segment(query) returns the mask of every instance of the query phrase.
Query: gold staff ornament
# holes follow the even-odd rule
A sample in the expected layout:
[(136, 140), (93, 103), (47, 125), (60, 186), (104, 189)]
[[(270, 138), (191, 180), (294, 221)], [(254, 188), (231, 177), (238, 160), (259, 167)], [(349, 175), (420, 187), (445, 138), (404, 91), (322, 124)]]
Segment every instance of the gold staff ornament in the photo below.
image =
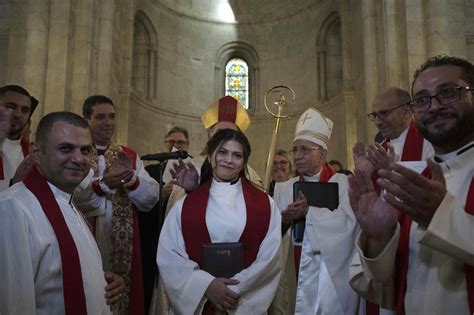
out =
[[(266, 109), (268, 113), (276, 119), (275, 127), (272, 134), (272, 138), (268, 155), (264, 181), (263, 183), (266, 191), (268, 191), (272, 172), (273, 158), (275, 150), (277, 144), (279, 129), (280, 129), (281, 119), (290, 118), (290, 115), (284, 115), (285, 110), (291, 103), (295, 101), (295, 92), (291, 88), (286, 86), (281, 85), (279, 86), (275, 86), (268, 90), (265, 95), (264, 100), (264, 104)], [(277, 109), (275, 114), (274, 109)]]

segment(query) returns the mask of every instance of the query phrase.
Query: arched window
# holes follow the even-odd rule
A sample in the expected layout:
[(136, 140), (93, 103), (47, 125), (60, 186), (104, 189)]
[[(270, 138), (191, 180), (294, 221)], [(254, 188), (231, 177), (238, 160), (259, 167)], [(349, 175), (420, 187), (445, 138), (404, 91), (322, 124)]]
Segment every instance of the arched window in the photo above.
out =
[(231, 58), (227, 63), (225, 69), (225, 95), (229, 95), (235, 97), (247, 110), (249, 106), (249, 68), (245, 60), (238, 58)]
[[(219, 98), (225, 95), (230, 95), (239, 99), (242, 105), (246, 107), (247, 111), (251, 114), (257, 110), (259, 97), (259, 58), (257, 52), (250, 44), (239, 41), (235, 41), (224, 44), (218, 51), (216, 55), (215, 78), (215, 98)], [(233, 67), (233, 65), (238, 65), (238, 67)], [(238, 86), (235, 85), (238, 81)]]

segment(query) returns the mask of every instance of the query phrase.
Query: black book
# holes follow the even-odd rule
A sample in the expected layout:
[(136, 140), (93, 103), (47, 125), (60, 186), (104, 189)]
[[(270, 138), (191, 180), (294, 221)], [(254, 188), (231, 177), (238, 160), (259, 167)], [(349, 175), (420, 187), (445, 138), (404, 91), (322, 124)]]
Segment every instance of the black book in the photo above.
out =
[[(299, 191), (303, 193), (308, 201), (308, 205), (321, 208), (327, 208), (332, 211), (339, 206), (339, 198), (338, 183), (320, 182), (310, 182), (298, 181), (293, 184), (293, 199), (295, 202), (298, 197)], [(304, 234), (305, 224), (305, 218), (295, 221), (293, 227), (293, 237), (296, 242), (302, 242)]]
[(202, 248), (202, 253), (203, 261), (201, 269), (209, 273), (215, 277), (231, 278), (242, 270), (244, 269), (244, 261), (243, 244), (239, 242), (230, 242), (228, 243), (212, 243), (204, 244)]

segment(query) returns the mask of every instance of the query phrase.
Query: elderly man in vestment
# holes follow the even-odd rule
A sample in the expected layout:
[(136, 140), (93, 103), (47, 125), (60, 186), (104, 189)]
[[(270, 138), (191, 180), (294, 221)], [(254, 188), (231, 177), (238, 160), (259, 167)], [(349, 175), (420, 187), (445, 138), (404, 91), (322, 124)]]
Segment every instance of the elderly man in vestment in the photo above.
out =
[[(286, 182), (276, 183), (274, 196), (275, 201), (282, 212), (282, 223), (288, 229), (294, 221), (305, 216), (306, 220), (302, 244), (291, 243), (296, 247), (296, 256), (291, 255), (293, 246), (288, 249), (290, 254), (284, 263), (288, 265), (294, 265), (293, 256), (299, 270), (296, 293), (291, 290), (286, 291), (287, 308), (295, 305), (294, 309), (287, 309), (279, 313), (290, 314), (356, 314), (358, 310), (358, 297), (349, 285), (349, 264), (355, 252), (354, 243), (358, 230), (357, 222), (350, 207), (348, 197), (348, 181), (345, 175), (335, 173), (326, 161), (326, 156), (333, 125), (332, 121), (325, 117), (314, 108), (309, 108), (302, 115), (298, 121), (293, 142), (294, 164), (300, 176), (292, 178)], [(300, 192), (296, 200), (293, 199), (293, 184), (298, 181), (328, 182), (338, 184), (339, 200), (339, 206), (335, 209), (321, 208), (309, 206), (304, 195)], [(298, 253), (298, 245), (301, 246), (301, 254)], [(293, 237), (288, 232), (285, 237)], [(286, 277), (295, 276), (288, 273)]]
[[(110, 314), (109, 304), (113, 305), (118, 302), (125, 283), (118, 275), (108, 274), (104, 275), (100, 253), (86, 222), (72, 200), (74, 191), (89, 172), (91, 157), (93, 150), (91, 134), (87, 122), (77, 115), (69, 112), (54, 112), (43, 117), (39, 123), (36, 136), (36, 142), (31, 143), (30, 152), (34, 165), (23, 181), (0, 193), (0, 251), (2, 255), (0, 266), (0, 314)], [(10, 123), (5, 110), (0, 108), (0, 138), (6, 135), (4, 127)]]
[(362, 229), (357, 241), (357, 254), (351, 267), (351, 285), (362, 296), (384, 307), (395, 309), (398, 314), (474, 314), (474, 270), (474, 248), (472, 235), (474, 230), (474, 99), (473, 92), (474, 83), (474, 66), (469, 62), (459, 58), (447, 56), (437, 56), (429, 59), (416, 70), (412, 87), (413, 100), (409, 104), (419, 131), (434, 147), (436, 157), (428, 160), (428, 167), (420, 174), (395, 163), (378, 171), (379, 178), (376, 183), (387, 192), (382, 198), (375, 192), (369, 174), (356, 168), (355, 177), (350, 179), (350, 198), (353, 209)]
[(27, 128), (32, 114), (38, 105), (38, 101), (27, 92), (23, 87), (16, 85), (7, 85), (0, 88), (0, 107), (8, 109), (10, 117), (10, 126), (8, 134), (0, 144), (0, 191), (5, 190), (13, 184), (22, 180), (25, 175), (30, 171), (33, 164), (30, 156), (29, 158), (29, 141), (22, 136), (22, 131)]
[(92, 165), (93, 175), (89, 179), (86, 190), (76, 195), (75, 200), (90, 222), (102, 256), (105, 270), (112, 271), (124, 277), (126, 286), (120, 313), (127, 314), (144, 314), (143, 281), (142, 277), (139, 228), (137, 211), (149, 211), (157, 202), (159, 189), (158, 184), (146, 171), (142, 162), (134, 150), (128, 147), (114, 143), (112, 139), (115, 129), (115, 107), (112, 101), (107, 96), (95, 95), (86, 99), (83, 106), (83, 115), (91, 128), (95, 149), (92, 158)]

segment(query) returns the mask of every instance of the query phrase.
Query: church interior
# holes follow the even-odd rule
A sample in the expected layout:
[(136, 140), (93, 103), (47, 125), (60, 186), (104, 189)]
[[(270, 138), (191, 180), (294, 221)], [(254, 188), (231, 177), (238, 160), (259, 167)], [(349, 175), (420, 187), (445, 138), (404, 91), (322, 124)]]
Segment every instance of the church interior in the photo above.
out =
[(252, 145), (251, 164), (263, 178), (272, 133), (276, 120), (267, 112), (264, 101), (268, 91), (276, 86), (287, 86), (293, 91), (296, 99), (286, 98), (285, 114), (286, 118), (282, 119), (277, 148), (290, 149), (298, 117), (311, 105), (335, 122), (327, 158), (339, 160), (348, 168), (352, 167), (352, 148), (356, 141), (372, 142), (377, 130), (367, 118), (374, 96), (384, 88), (395, 86), (409, 90), (414, 70), (427, 58), (440, 54), (456, 55), (474, 62), (474, 0), (150, 0), (0, 0), (0, 86), (7, 84), (20, 84), (39, 100), (40, 105), (32, 117), (32, 131), (43, 115), (53, 111), (66, 110), (81, 114), (82, 102), (91, 94), (103, 94), (113, 99), (117, 112), (117, 129), (115, 140), (136, 149), (139, 154), (161, 152), (165, 133), (174, 126), (185, 127), (190, 133), (190, 154), (198, 156), (208, 137), (200, 118), (209, 105), (233, 88), (228, 79), (232, 62), (236, 62), (245, 69), (241, 102), (246, 104), (252, 122), (246, 133)]

